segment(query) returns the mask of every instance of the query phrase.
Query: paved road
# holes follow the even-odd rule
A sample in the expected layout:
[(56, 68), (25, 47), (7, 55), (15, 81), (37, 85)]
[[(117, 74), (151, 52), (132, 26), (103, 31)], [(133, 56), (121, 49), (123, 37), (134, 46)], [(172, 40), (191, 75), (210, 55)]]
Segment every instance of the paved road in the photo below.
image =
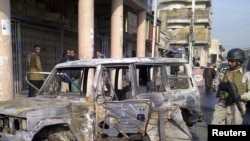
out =
[[(205, 93), (203, 86), (198, 89), (200, 90), (201, 98), (201, 107), (202, 107), (205, 120), (203, 122), (199, 122), (195, 125), (192, 127), (190, 127), (190, 129), (194, 139), (193, 141), (207, 141), (207, 125), (211, 123), (211, 117), (214, 109), (214, 105), (218, 102), (218, 99), (216, 97), (216, 92), (213, 92), (209, 94)], [(247, 123), (249, 123), (250, 125), (250, 106), (247, 106), (247, 110), (246, 112), (245, 119), (247, 119)]]
[(203, 122), (199, 122), (190, 128), (194, 140), (192, 141), (207, 141), (207, 125), (211, 123), (211, 117), (213, 112), (214, 106), (217, 102), (219, 100), (215, 97), (216, 95), (216, 93), (214, 92), (208, 94), (206, 93), (205, 92), (203, 87), (200, 87), (199, 90), (200, 90), (201, 98), (201, 105), (203, 112), (204, 116), (204, 120)]
[(210, 124), (211, 120), (211, 117), (213, 110), (212, 108), (203, 107), (202, 109), (203, 109), (205, 120), (203, 122), (199, 122), (193, 126), (189, 128), (191, 129), (190, 130), (193, 136), (193, 141), (207, 141), (207, 125)]

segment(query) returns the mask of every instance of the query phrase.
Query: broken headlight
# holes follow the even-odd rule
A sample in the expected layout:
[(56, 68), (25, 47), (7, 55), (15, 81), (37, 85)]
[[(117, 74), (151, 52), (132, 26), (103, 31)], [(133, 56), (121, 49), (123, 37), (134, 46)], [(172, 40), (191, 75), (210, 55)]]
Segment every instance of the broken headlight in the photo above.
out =
[(1, 115), (0, 116), (0, 132), (5, 133), (15, 134), (16, 133), (22, 131), (27, 130), (27, 120), (24, 118), (16, 117), (12, 117)]

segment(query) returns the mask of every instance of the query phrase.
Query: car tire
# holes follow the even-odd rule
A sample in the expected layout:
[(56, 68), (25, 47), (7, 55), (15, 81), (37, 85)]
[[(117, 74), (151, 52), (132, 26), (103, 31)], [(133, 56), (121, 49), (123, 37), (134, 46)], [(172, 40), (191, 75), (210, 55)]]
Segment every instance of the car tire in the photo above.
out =
[(190, 122), (190, 117), (191, 115), (187, 109), (183, 108), (181, 108), (182, 114), (183, 119), (188, 127), (191, 127), (195, 124), (192, 122)]
[(77, 141), (75, 136), (74, 135), (70, 130), (68, 126), (60, 125), (56, 125), (54, 126), (49, 126), (45, 127), (37, 133), (34, 137), (32, 141), (39, 141), (37, 140), (42, 141)]
[(52, 133), (52, 134), (48, 136), (48, 141), (76, 141), (76, 140), (73, 134), (69, 131), (59, 131), (61, 132)]

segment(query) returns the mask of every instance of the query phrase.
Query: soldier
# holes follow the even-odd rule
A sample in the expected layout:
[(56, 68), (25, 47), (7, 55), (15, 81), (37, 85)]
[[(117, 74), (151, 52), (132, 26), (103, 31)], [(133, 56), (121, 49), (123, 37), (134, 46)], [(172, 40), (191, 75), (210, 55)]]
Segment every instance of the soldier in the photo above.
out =
[[(232, 49), (228, 52), (227, 57), (229, 68), (223, 75), (221, 83), (224, 82), (231, 82), (235, 84), (238, 91), (238, 95), (240, 95), (236, 98), (239, 100), (244, 114), (246, 111), (246, 103), (250, 98), (250, 91), (249, 93), (250, 87), (249, 81), (250, 77), (250, 72), (245, 72), (242, 67), (242, 65), (245, 59), (245, 55), (242, 49), (238, 48), (233, 48), (235, 49)], [(226, 91), (221, 91), (219, 90), (216, 96), (216, 97), (220, 98), (218, 102), (215, 106), (214, 112), (212, 118), (211, 124), (228, 125), (239, 125), (243, 123), (243, 118), (240, 112), (235, 103), (235, 101), (232, 101), (231, 104), (228, 104), (228, 100), (230, 96), (228, 92)]]

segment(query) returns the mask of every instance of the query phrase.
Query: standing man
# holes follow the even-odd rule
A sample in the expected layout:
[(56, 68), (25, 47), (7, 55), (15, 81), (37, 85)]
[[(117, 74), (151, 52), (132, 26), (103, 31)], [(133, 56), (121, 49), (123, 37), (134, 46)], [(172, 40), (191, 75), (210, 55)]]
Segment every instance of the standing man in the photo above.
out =
[[(28, 78), (29, 82), (37, 88), (40, 89), (44, 81), (44, 76), (43, 74), (39, 74), (36, 72), (40, 72), (42, 71), (42, 67), (40, 57), (40, 51), (41, 49), (39, 45), (34, 45), (33, 49), (32, 50), (28, 55), (27, 57), (28, 65), (28, 72), (30, 72), (30, 75), (29, 73)], [(29, 88), (29, 97), (33, 97), (36, 96), (36, 89), (30, 85)]]
[[(81, 73), (80, 74), (80, 70), (70, 70), (70, 77), (72, 82), (70, 82), (70, 87), (69, 85), (70, 92), (79, 92), (78, 87), (77, 89), (76, 85), (79, 85), (79, 81)], [(77, 55), (76, 50), (72, 49), (70, 51), (70, 61), (80, 60), (79, 59)]]
[[(68, 83), (68, 79), (64, 77), (59, 77), (58, 80), (58, 85), (57, 90), (58, 92), (63, 91), (69, 91), (70, 88), (68, 88), (69, 84)], [(70, 60), (70, 51), (71, 51), (70, 49), (66, 49), (63, 53), (59, 63), (61, 63), (66, 62)], [(67, 70), (63, 71), (61, 71), (67, 74), (69, 74), (69, 71)], [(64, 84), (66, 83), (67, 85)]]
[(216, 73), (215, 69), (212, 65), (212, 63), (208, 63), (206, 68), (205, 68), (203, 73), (203, 77), (205, 81), (205, 90), (208, 94), (210, 92), (212, 87), (213, 79), (215, 79), (216, 75)]
[(72, 49), (71, 48), (69, 55), (69, 61), (79, 60), (78, 56), (77, 55), (76, 50)]
[(216, 97), (220, 98), (218, 102), (215, 106), (214, 112), (212, 116), (212, 120), (211, 124), (228, 125), (239, 125), (243, 123), (243, 117), (240, 112), (234, 101), (230, 100), (232, 98), (230, 95), (229, 91), (224, 91), (222, 86), (223, 82), (231, 82), (235, 84), (236, 88), (238, 91), (238, 95), (237, 100), (240, 100), (240, 104), (242, 108), (244, 114), (246, 111), (246, 103), (250, 98), (250, 83), (249, 85), (250, 77), (250, 72), (245, 72), (242, 67), (242, 65), (245, 59), (245, 55), (242, 49), (238, 48), (234, 48), (229, 51), (227, 55), (229, 70), (226, 70), (223, 76), (219, 86), (219, 90), (216, 96)]
[[(110, 83), (109, 85), (110, 71), (108, 70), (106, 70), (103, 77), (104, 77), (104, 82), (106, 86), (107, 91), (111, 92), (110, 91)], [(96, 58), (100, 59), (105, 58), (107, 57), (103, 54), (102, 53), (100, 50), (96, 50)]]
[(69, 49), (67, 49), (63, 52), (62, 57), (60, 60), (60, 64), (61, 63), (69, 61), (70, 57), (70, 54), (71, 50)]
[(102, 54), (100, 50), (97, 50), (96, 53), (96, 58), (105, 58), (107, 57), (103, 54)]

